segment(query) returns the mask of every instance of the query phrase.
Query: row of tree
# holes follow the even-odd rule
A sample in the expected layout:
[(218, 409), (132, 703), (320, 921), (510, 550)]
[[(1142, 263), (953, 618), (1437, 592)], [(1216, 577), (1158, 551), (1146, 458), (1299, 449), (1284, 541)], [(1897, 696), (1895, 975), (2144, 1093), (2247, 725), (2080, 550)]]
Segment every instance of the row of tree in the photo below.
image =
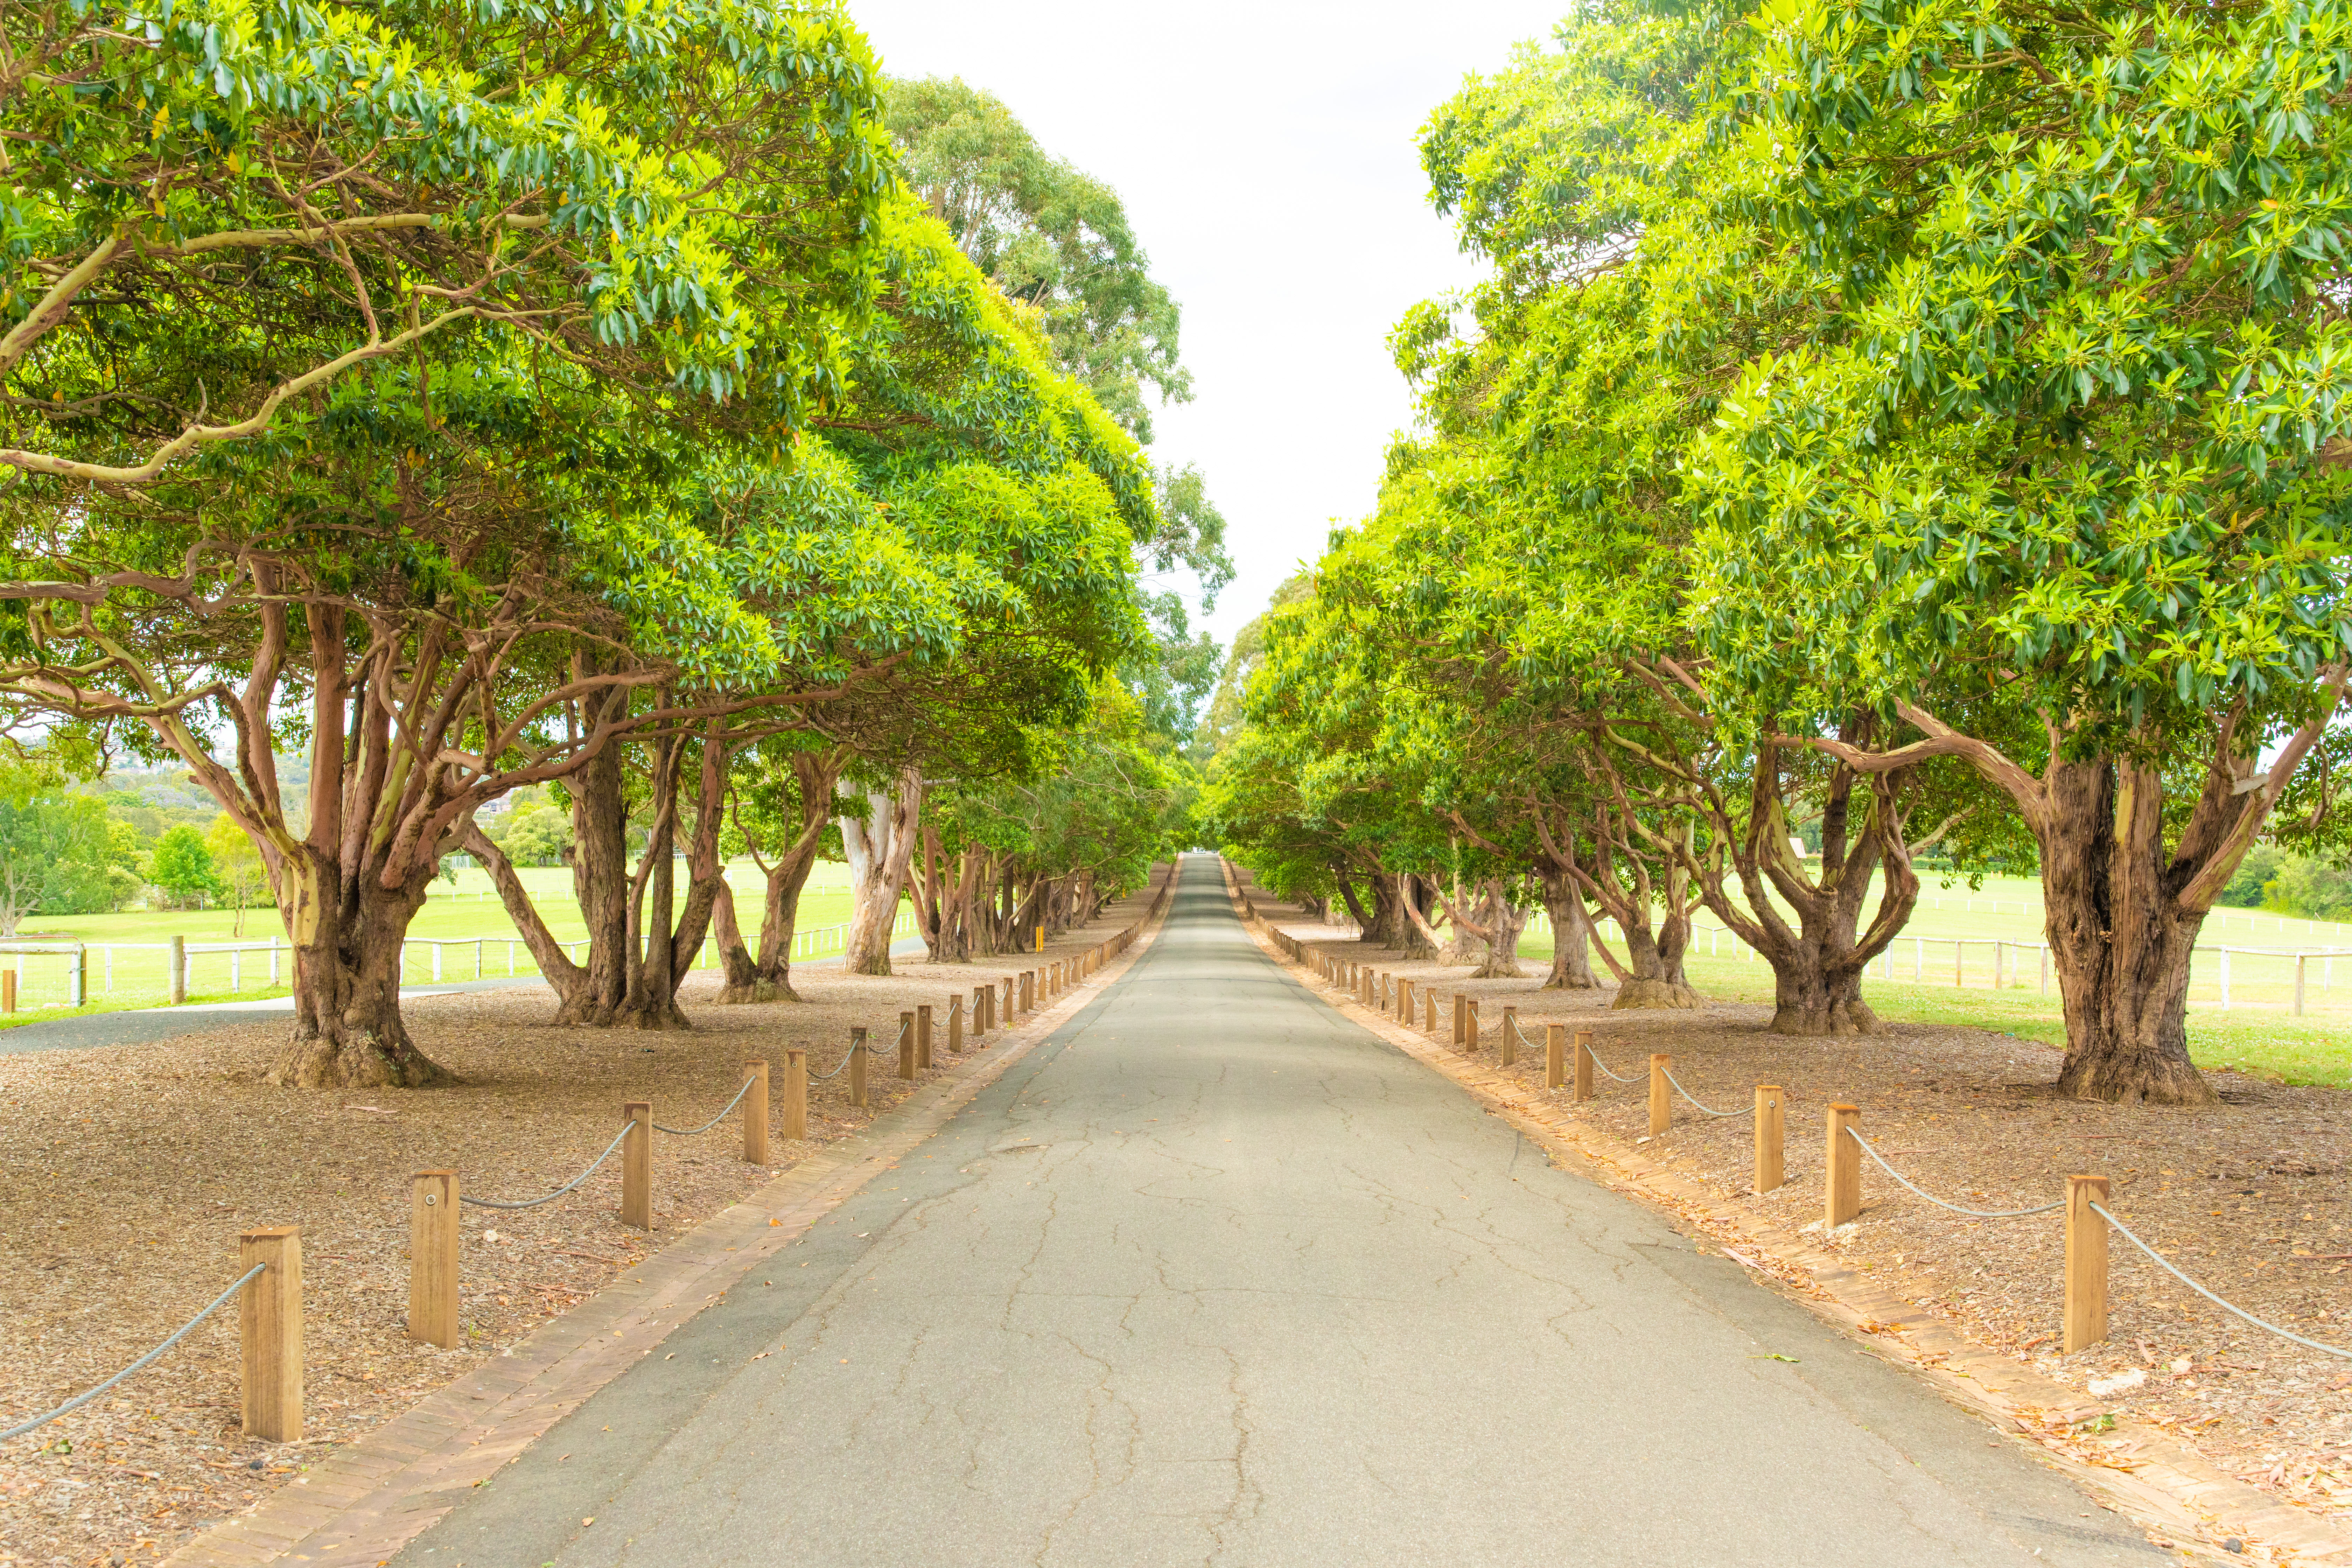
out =
[(1613, 0), (1438, 108), (1421, 141), (1435, 198), (1493, 273), (1471, 292), (1417, 307), (1391, 340), (1423, 417), (1391, 450), (1376, 516), (1347, 531), (1267, 622), (1241, 727), (1219, 760), (1205, 808), (1273, 885), (1360, 904), (1368, 940), (1425, 944), (1437, 910), (1505, 961), (1533, 886), (1562, 934), (1553, 984), (1590, 984), (1582, 922), (1598, 909), (1624, 932), (1619, 1005), (1682, 1003), (1692, 912), (1707, 909), (1773, 966), (1779, 1030), (1803, 1035), (1872, 1027), (1859, 978), (1913, 911), (1920, 852), (2039, 864), (2068, 1036), (2063, 1093), (2190, 1104), (2211, 1099), (2188, 1056), (2184, 1006), (2192, 941), (2258, 837), (2325, 842), (2346, 738), (2333, 721), (2347, 668), (2346, 226), (2352, 221), (2351, 16), (2288, 0), (2203, 10), (1958, 0), (1858, 8), (1813, 0), (1669, 7)]
[[(479, 0), (191, 0), (159, 11), (92, 0), (42, 0), (0, 12), (0, 107), (10, 127), (0, 188), (0, 694), (23, 733), (78, 755), (177, 759), (257, 847), (295, 953), (296, 1028), (272, 1075), (289, 1084), (430, 1084), (446, 1077), (407, 1034), (397, 1001), (399, 941), (447, 854), (484, 861), (572, 1022), (672, 1026), (688, 961), (716, 925), (732, 996), (786, 994), (793, 898), (828, 832), (858, 873), (856, 967), (887, 971), (889, 923), (919, 847), (927, 889), (954, 871), (1007, 908), (960, 889), (924, 902), (936, 957), (984, 951), (1034, 923), (1061, 924), (1136, 881), (1181, 804), (1140, 716), (1156, 699), (1181, 710), (1211, 657), (1138, 581), (1139, 563), (1195, 564), (1213, 587), (1223, 552), (1196, 475), (1155, 473), (1136, 444), (1145, 384), (1181, 395), (1172, 309), (1100, 202), (1056, 216), (1081, 175), (1034, 156), (1014, 190), (988, 147), (1025, 141), (1000, 109), (956, 84), (893, 89), (837, 8), (718, 0), (590, 0), (554, 8)], [(586, 962), (555, 945), (505, 853), (474, 822), (485, 804), (536, 784), (568, 809)], [(720, 868), (739, 847), (768, 868), (768, 914), (757, 950), (735, 929)], [(1001, 253), (1024, 281), (1008, 289), (973, 260)], [(975, 118), (983, 145), (936, 144)]]

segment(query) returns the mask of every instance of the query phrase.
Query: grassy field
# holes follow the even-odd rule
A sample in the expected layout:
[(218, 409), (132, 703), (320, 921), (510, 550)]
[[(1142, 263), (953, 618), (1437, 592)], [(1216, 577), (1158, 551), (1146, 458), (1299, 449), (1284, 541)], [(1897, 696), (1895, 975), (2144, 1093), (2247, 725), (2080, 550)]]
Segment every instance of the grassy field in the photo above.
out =
[[(235, 936), (236, 911), (128, 911), (102, 915), (40, 917), (27, 921), (17, 941), (77, 941), (89, 944), (87, 1007), (68, 1007), (70, 959), (62, 954), (0, 954), (0, 965), (19, 967), (18, 1012), (0, 1015), (0, 1027), (60, 1016), (159, 1005), (168, 994), (168, 941), (176, 934), (189, 944), (284, 942), (282, 928), (273, 908), (246, 910), (242, 940)], [(485, 871), (461, 870), (456, 883), (439, 882), (410, 927), (407, 983), (429, 984), (434, 975), (434, 940), (447, 944), (440, 948), (444, 981), (473, 980), (478, 954), (483, 977), (538, 973), (538, 966), (520, 940)], [(271, 954), (250, 950), (241, 953), (190, 952), (188, 990), (190, 1003), (253, 999), (287, 994), (287, 985), (270, 984)], [(807, 933), (846, 921), (850, 908), (847, 868), (822, 861), (813, 870), (800, 899), (796, 929)], [(520, 873), (551, 931), (562, 941), (586, 937), (567, 868), (526, 868)], [(745, 860), (729, 868), (738, 921), (755, 945), (762, 913), (763, 880), (755, 866)], [(820, 957), (841, 952), (838, 937), (803, 949), (803, 957)], [(290, 975), (290, 958), (278, 958), (279, 976)]]
[[(2191, 1055), (2200, 1067), (2244, 1071), (2288, 1083), (2352, 1089), (2352, 927), (2236, 910), (2216, 910), (2207, 922), (2194, 963), (2188, 1020)], [(1978, 892), (1928, 885), (1913, 917), (1886, 956), (1871, 970), (1864, 993), (1872, 1008), (1889, 1020), (1984, 1027), (2056, 1045), (2065, 1038), (2054, 974), (2044, 994), (2039, 946), (2043, 939), (2037, 882), (1999, 878)], [(1711, 997), (1766, 1004), (1772, 1000), (1772, 974), (1701, 911), (1702, 928), (1686, 967), (1695, 985)], [(2305, 1014), (2293, 1015), (2294, 950), (2314, 952), (2334, 947), (2346, 955), (2339, 963), (2314, 955), (2305, 961)], [(1524, 959), (1549, 962), (1550, 932), (1530, 928), (1519, 949)], [(2222, 946), (2228, 946), (2228, 1006), (2222, 1005)]]

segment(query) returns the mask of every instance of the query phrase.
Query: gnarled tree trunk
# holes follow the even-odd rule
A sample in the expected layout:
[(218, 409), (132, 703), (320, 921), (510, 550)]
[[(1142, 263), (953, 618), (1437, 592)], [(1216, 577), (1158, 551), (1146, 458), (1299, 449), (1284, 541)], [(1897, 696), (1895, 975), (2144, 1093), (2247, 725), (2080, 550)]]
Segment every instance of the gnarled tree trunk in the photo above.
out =
[(772, 865), (753, 856), (763, 875), (764, 892), (759, 952), (756, 958), (746, 946), (730, 900), (722, 893), (714, 903), (713, 918), (725, 978), (718, 1001), (728, 1005), (780, 1000), (800, 1001), (790, 982), (790, 973), (799, 897), (822, 847), (824, 830), (831, 819), (835, 789), (850, 756), (845, 749), (796, 752), (791, 754), (798, 818), (795, 832)]
[(280, 906), (293, 947), (294, 1028), (265, 1076), (272, 1085), (305, 1088), (422, 1088), (458, 1081), (418, 1048), (405, 1028), (399, 1005), (402, 940), (433, 879), (430, 868), (421, 868), (402, 887), (389, 890), (366, 875), (342, 885), (332, 867), (313, 867), (310, 876), (294, 875), (295, 888), (280, 887)]
[(923, 789), (919, 768), (904, 768), (889, 791), (866, 791), (866, 812), (838, 819), (851, 876), (853, 908), (849, 924), (846, 968), (856, 973), (889, 974), (892, 931), (916, 841)]
[(1554, 955), (1544, 983), (1543, 989), (1599, 989), (1591, 962), (1591, 927), (1582, 893), (1571, 868), (1555, 867), (1547, 860), (1537, 868), (1544, 906), (1552, 923)]

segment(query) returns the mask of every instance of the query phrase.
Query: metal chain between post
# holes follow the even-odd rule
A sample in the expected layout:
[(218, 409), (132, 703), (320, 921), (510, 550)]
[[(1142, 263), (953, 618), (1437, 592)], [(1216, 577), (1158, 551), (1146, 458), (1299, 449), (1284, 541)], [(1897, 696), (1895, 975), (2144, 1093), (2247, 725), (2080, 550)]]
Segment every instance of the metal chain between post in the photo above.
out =
[(256, 1265), (160, 1344), (103, 1382), (47, 1412), (0, 1432), (0, 1442), (14, 1438), (47, 1424), (89, 1403), (157, 1359), (248, 1284), (267, 1271), (267, 1264)]
[(621, 1145), (635, 1123), (625, 1125), (601, 1154), (572, 1181), (545, 1195), (535, 1199), (513, 1202), (486, 1199), (461, 1193), (460, 1202), (467, 1205), (505, 1210), (525, 1209), (544, 1205), (574, 1190), (600, 1167)]
[(2043, 1205), (2011, 1211), (1980, 1211), (1952, 1204), (1924, 1191), (1896, 1171), (1851, 1126), (1843, 1129), (1865, 1152), (1901, 1184), (1919, 1197), (1952, 1212), (1980, 1218), (2009, 1217), (2023, 1217), (2051, 1212), (2063, 1207), (2066, 1201), (2063, 1199)]
[(672, 1135), (688, 1136), (698, 1135), (710, 1130), (730, 1114), (757, 1080), (748, 1076), (738, 1093), (718, 1115), (701, 1126), (691, 1130), (671, 1128), (658, 1124), (652, 1124), (654, 1131)]
[(2311, 1340), (2265, 1321), (2239, 1308), (2192, 1279), (2140, 1238), (2102, 1205), (2093, 1200), (2088, 1205), (2127, 1240), (2171, 1275), (2210, 1301), (2249, 1323), (2283, 1339), (2340, 1358), (2352, 1359), (2352, 1350)]

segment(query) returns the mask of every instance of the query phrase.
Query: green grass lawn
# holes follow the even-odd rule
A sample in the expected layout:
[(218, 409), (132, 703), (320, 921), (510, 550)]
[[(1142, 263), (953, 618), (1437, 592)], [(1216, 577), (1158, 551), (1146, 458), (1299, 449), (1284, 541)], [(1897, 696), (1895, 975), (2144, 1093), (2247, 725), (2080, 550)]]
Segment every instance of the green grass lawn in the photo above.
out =
[[(2347, 960), (2347, 987), (2306, 994), (2307, 1016), (2290, 1016), (2279, 988), (2240, 984), (2229, 1012), (2199, 995), (2215, 991), (2211, 984), (2193, 988), (2188, 1023), (2191, 1058), (2201, 1068), (2239, 1071), (2289, 1084), (2352, 1089), (2352, 960)], [(1864, 984), (1864, 997), (1874, 1011), (1890, 1021), (1987, 1028), (2060, 1047), (2065, 1036), (2054, 977), (2048, 996), (2041, 993), (2038, 955), (2030, 953), (2003, 977), (2022, 980), (1993, 987), (1990, 950), (1968, 971), (1966, 985), (1954, 987), (1948, 944), (1940, 969), (1931, 960), (1925, 981), (1914, 980), (1910, 931), (1937, 933), (1940, 910), (1923, 910), (1895, 945), (1895, 979), (1883, 979), (1875, 967)], [(1760, 962), (1737, 960), (1728, 937), (1717, 937), (1714, 956), (1703, 932), (1686, 965), (1693, 984), (1710, 997), (1769, 1005), (1773, 998), (1771, 971)], [(1519, 949), (1524, 960), (1548, 963), (1553, 952), (1549, 931), (1530, 931)], [(2011, 913), (2001, 940), (2039, 941), (2039, 930), (2017, 930), (2023, 918)], [(1974, 917), (1990, 927), (1994, 915), (1979, 910)]]
[[(61, 1005), (69, 994), (69, 959), (62, 954), (17, 954), (5, 961), (20, 967), (19, 1012), (0, 1015), (0, 1027), (61, 1016), (160, 1005), (168, 994), (168, 954), (160, 948), (176, 934), (191, 945), (240, 941), (255, 943), (285, 940), (276, 910), (247, 910), (240, 940), (235, 910), (145, 911), (36, 918), (27, 921), (19, 941), (59, 940), (89, 942), (88, 1006), (77, 1010)], [(538, 973), (538, 966), (520, 939), (485, 870), (461, 870), (455, 884), (436, 881), (433, 895), (409, 928), (407, 983), (432, 983), (433, 951), (425, 939), (469, 944), (441, 948), (443, 980), (473, 980), (478, 953), (468, 939), (480, 939), (480, 970), (484, 977)], [(189, 1003), (247, 1000), (289, 994), (286, 984), (270, 984), (270, 954), (253, 951), (237, 955), (234, 972), (227, 953), (195, 952), (189, 955)], [(846, 921), (851, 904), (847, 867), (821, 861), (812, 871), (799, 900), (795, 930), (814, 932)], [(550, 931), (560, 940), (585, 940), (569, 868), (522, 868), (520, 874)], [(764, 879), (748, 859), (729, 868), (738, 921), (755, 948), (763, 910)], [(836, 938), (804, 957), (821, 957), (842, 951)], [(290, 975), (290, 958), (281, 953), (278, 960), (281, 980)], [(155, 944), (116, 948), (109, 959), (98, 944)], [(715, 962), (715, 944), (705, 944), (705, 958)]]

